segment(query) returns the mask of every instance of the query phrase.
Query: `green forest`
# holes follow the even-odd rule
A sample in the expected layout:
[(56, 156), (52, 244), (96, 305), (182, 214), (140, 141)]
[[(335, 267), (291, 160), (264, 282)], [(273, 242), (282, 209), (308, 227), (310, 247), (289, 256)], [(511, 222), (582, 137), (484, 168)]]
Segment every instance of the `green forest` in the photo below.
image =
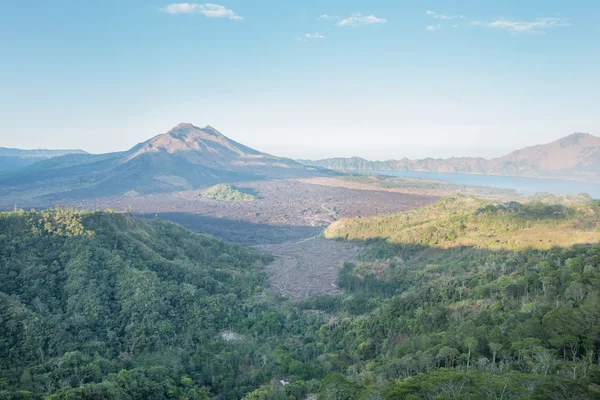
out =
[(243, 247), (193, 233), (173, 223), (138, 219), (126, 214), (64, 210), (0, 213), (0, 399), (205, 399), (209, 398), (238, 399), (276, 376), (283, 376), (292, 364), (299, 376), (311, 378), (318, 375), (310, 361), (318, 351), (305, 338), (313, 336), (322, 324), (321, 320), (287, 304), (281, 304), (266, 292), (267, 278), (259, 267), (271, 259)]
[(268, 278), (261, 267), (272, 260), (269, 255), (188, 231), (172, 222), (139, 219), (124, 213), (59, 210), (0, 213), (0, 399), (213, 399), (296, 400), (314, 397), (318, 400), (441, 399), (600, 399), (600, 223), (600, 204), (591, 201), (576, 204), (514, 203), (499, 204), (461, 196), (442, 200), (430, 206), (402, 214), (338, 221), (325, 232), (333, 240), (356, 240), (363, 244), (359, 263), (342, 265), (337, 283), (343, 292), (340, 296), (316, 297), (297, 304), (268, 292)]

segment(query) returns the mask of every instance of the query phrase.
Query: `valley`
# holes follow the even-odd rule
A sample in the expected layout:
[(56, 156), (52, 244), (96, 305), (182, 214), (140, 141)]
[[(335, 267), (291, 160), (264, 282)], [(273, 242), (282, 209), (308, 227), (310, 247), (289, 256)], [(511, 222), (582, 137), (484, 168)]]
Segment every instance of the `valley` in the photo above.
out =
[(212, 235), (223, 240), (254, 247), (275, 256), (275, 262), (265, 268), (271, 278), (271, 289), (278, 294), (298, 300), (314, 295), (340, 293), (333, 285), (340, 266), (345, 262), (355, 260), (358, 249), (356, 245), (335, 243), (321, 238), (324, 228), (341, 218), (366, 217), (403, 211), (431, 203), (449, 191), (394, 192), (382, 187), (351, 187), (324, 185), (317, 179), (345, 175), (303, 166), (291, 160), (259, 152), (226, 137), (212, 127), (199, 128), (183, 122), (167, 132), (135, 146), (127, 152), (100, 155), (72, 154), (51, 158), (0, 177), (0, 210), (25, 209), (59, 206), (83, 210), (117, 210), (146, 218), (172, 221), (196, 232)]
[[(128, 212), (81, 211), (72, 209), (0, 213), (0, 317), (7, 328), (0, 348), (2, 375), (0, 396), (59, 399), (197, 398), (263, 400), (291, 397), (329, 399), (341, 390), (368, 398), (394, 399), (405, 394), (435, 398), (435, 393), (458, 384), (463, 399), (494, 398), (538, 399), (557, 398), (567, 389), (573, 399), (597, 398), (597, 346), (600, 301), (596, 289), (600, 256), (599, 202), (563, 204), (500, 202), (459, 195), (437, 200), (384, 191), (338, 189), (366, 202), (391, 200), (402, 212), (347, 218), (334, 212), (345, 204), (329, 188), (315, 185), (310, 194), (324, 191), (329, 197), (313, 203), (300, 196), (301, 204), (310, 205), (335, 222), (307, 218), (303, 211), (290, 220), (304, 225), (264, 225), (221, 218), (220, 235), (239, 230), (238, 241), (262, 242), (266, 238), (250, 238), (257, 225), (295, 234), (246, 247), (197, 234), (161, 218), (177, 216), (190, 223), (190, 213), (161, 214), (139, 219)], [(216, 218), (199, 215), (198, 231), (214, 228)], [(310, 188), (293, 184), (298, 194)], [(428, 204), (414, 209), (418, 201)]]
[(219, 201), (202, 196), (202, 190), (119, 198), (107, 198), (69, 203), (70, 206), (80, 209), (110, 209), (125, 211), (150, 219), (168, 220), (180, 224), (193, 231), (212, 235), (223, 240), (251, 246), (275, 257), (275, 261), (265, 267), (270, 279), (271, 291), (298, 301), (314, 295), (330, 295), (340, 293), (334, 284), (340, 267), (345, 262), (355, 261), (360, 246), (349, 243), (339, 243), (322, 238), (323, 229), (341, 218), (374, 216), (403, 211), (429, 204), (438, 199), (438, 196), (388, 192), (384, 190), (363, 190), (317, 185), (296, 180), (265, 180), (252, 182), (239, 182), (234, 185), (242, 190), (254, 192), (258, 196), (252, 201)]

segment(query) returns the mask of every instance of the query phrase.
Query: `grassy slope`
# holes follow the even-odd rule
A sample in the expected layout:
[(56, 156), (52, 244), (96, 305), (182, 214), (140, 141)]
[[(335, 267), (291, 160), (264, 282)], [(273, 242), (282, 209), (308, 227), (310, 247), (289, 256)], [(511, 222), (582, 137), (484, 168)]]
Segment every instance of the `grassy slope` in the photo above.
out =
[(325, 232), (326, 237), (353, 240), (384, 239), (391, 243), (400, 244), (414, 244), (443, 247), (470, 246), (478, 248), (514, 250), (520, 250), (528, 248), (547, 249), (558, 246), (564, 247), (579, 244), (600, 242), (600, 208), (597, 203), (584, 203), (571, 206), (551, 205), (540, 203), (522, 205), (518, 203), (498, 204), (471, 197), (458, 196), (446, 198), (424, 208), (390, 215), (340, 220), (331, 225)]
[(218, 184), (202, 191), (202, 195), (205, 197), (220, 201), (253, 201), (259, 199), (255, 195), (248, 193), (243, 192), (234, 186), (226, 184)]

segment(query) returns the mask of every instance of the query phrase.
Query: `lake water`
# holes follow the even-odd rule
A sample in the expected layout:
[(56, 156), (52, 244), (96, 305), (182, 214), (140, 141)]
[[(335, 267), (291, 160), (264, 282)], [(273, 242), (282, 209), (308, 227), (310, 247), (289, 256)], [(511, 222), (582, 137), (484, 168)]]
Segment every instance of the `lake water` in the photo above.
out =
[(526, 195), (530, 195), (539, 192), (547, 192), (555, 194), (562, 194), (575, 195), (581, 193), (587, 193), (595, 198), (600, 198), (600, 184), (594, 184), (582, 182), (565, 180), (518, 177), (487, 175), (457, 174), (447, 173), (417, 172), (394, 171), (362, 171), (365, 173), (373, 173), (382, 175), (415, 178), (427, 179), (443, 181), (464, 185), (475, 185), (493, 187), (507, 189), (513, 189)]

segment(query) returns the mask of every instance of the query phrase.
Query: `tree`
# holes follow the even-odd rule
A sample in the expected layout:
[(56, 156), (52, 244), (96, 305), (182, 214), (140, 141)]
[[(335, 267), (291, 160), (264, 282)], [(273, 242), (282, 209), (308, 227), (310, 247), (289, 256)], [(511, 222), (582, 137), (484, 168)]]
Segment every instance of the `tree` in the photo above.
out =
[(330, 375), (325, 378), (322, 383), (318, 398), (320, 400), (347, 400), (351, 399), (353, 394), (357, 392), (357, 385), (347, 380), (341, 375)]
[(469, 370), (471, 357), (472, 350), (477, 346), (477, 340), (473, 337), (469, 337), (465, 338), (464, 343), (464, 344), (467, 349), (468, 349), (467, 366), (467, 371)]
[(448, 346), (444, 346), (438, 351), (437, 356), (438, 363), (443, 360), (444, 366), (448, 368), (453, 366), (456, 359), (459, 356), (460, 352), (456, 349)]
[(556, 364), (554, 357), (550, 351), (544, 348), (537, 347), (534, 353), (534, 358), (538, 365), (538, 369), (544, 374), (542, 375), (547, 375), (548, 373)]
[(492, 373), (495, 373), (496, 365), (496, 358), (498, 354), (498, 353), (502, 348), (502, 344), (498, 343), (490, 342), (488, 345), (492, 353)]

